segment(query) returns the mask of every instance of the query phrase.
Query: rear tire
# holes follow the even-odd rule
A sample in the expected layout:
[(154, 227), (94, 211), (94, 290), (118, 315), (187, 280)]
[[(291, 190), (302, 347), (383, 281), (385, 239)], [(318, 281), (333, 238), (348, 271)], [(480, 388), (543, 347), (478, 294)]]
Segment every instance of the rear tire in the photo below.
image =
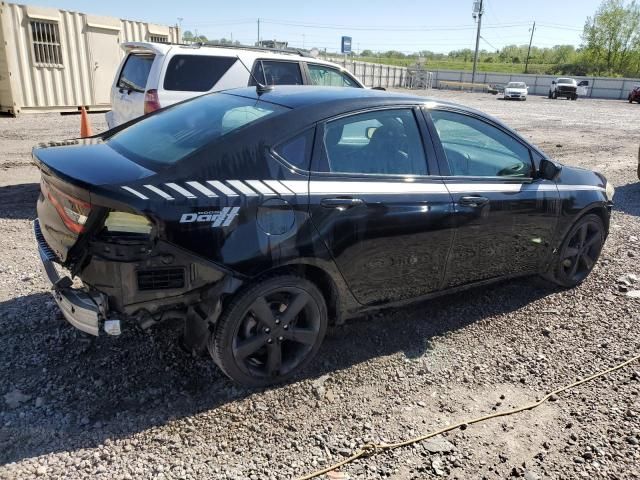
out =
[(564, 288), (572, 288), (583, 282), (591, 272), (598, 259), (605, 241), (605, 232), (604, 225), (600, 217), (595, 214), (587, 214), (578, 220), (568, 232), (549, 269), (544, 278)]
[(294, 275), (282, 275), (268, 278), (247, 288), (236, 296), (225, 309), (209, 339), (208, 349), (214, 361), (225, 374), (238, 384), (248, 387), (262, 387), (286, 381), (306, 366), (317, 353), (325, 335), (328, 321), (326, 304), (320, 291), (312, 282)]

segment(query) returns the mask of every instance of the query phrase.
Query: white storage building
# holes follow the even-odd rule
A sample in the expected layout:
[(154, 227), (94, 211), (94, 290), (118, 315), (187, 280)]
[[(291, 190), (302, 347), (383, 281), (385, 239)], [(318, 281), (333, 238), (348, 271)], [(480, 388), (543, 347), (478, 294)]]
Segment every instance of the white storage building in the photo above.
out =
[(120, 42), (145, 41), (168, 43), (178, 43), (180, 39), (179, 29), (175, 27), (94, 15), (70, 11), (0, 2), (0, 112), (13, 114), (36, 111), (75, 111), (81, 106), (96, 110), (110, 109), (110, 89), (114, 76), (123, 54), (119, 46)]

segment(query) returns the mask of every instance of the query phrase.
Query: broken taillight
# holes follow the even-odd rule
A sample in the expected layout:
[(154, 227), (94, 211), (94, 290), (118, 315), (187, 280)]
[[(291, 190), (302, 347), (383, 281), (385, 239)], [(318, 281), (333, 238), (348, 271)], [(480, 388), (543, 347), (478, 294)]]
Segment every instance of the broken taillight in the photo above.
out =
[(41, 189), (44, 196), (49, 200), (56, 210), (67, 228), (74, 233), (79, 234), (83, 232), (85, 228), (85, 224), (91, 210), (90, 203), (85, 202), (63, 192), (43, 180), (41, 183)]

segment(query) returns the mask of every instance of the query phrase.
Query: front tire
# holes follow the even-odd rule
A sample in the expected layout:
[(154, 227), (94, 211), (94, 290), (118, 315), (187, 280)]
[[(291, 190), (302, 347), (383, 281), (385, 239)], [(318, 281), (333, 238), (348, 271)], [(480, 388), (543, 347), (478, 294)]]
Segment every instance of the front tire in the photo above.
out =
[(568, 232), (545, 278), (564, 288), (572, 288), (583, 282), (589, 275), (598, 259), (605, 241), (605, 232), (604, 225), (600, 217), (594, 214), (587, 214), (578, 220), (574, 226)]
[(326, 304), (320, 291), (314, 284), (304, 278), (293, 275), (282, 275), (268, 278), (246, 289), (237, 295), (226, 308), (208, 342), (208, 349), (214, 361), (227, 376), (237, 383), (247, 387), (262, 387), (286, 381), (306, 366), (317, 353), (325, 335), (328, 321)]

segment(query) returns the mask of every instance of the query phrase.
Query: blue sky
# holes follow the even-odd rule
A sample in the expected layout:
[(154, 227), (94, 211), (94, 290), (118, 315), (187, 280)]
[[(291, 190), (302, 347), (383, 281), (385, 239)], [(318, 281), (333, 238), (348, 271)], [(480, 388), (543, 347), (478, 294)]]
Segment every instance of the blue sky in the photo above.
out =
[[(325, 49), (335, 51), (339, 49), (341, 34), (353, 37), (353, 49), (387, 50), (392, 49), (409, 52), (425, 49), (440, 52), (474, 47), (475, 25), (471, 15), (472, 0), (424, 1), (405, 0), (400, 2), (392, 0), (343, 1), (331, 0), (309, 2), (304, 0), (207, 2), (194, 0), (139, 2), (128, 0), (113, 0), (96, 2), (83, 0), (26, 0), (25, 3), (165, 24), (176, 24), (181, 17), (183, 30), (197, 31), (211, 39), (230, 38), (246, 43), (254, 43), (257, 37), (257, 18), (262, 19), (260, 37), (266, 39), (288, 40), (290, 46)], [(485, 0), (481, 47), (489, 50), (498, 49), (507, 44), (528, 44), (530, 24), (537, 22), (533, 45), (548, 47), (559, 44), (580, 44), (581, 33), (586, 17), (594, 14), (601, 0), (562, 1), (558, 0), (538, 0), (534, 2), (510, 0)]]

